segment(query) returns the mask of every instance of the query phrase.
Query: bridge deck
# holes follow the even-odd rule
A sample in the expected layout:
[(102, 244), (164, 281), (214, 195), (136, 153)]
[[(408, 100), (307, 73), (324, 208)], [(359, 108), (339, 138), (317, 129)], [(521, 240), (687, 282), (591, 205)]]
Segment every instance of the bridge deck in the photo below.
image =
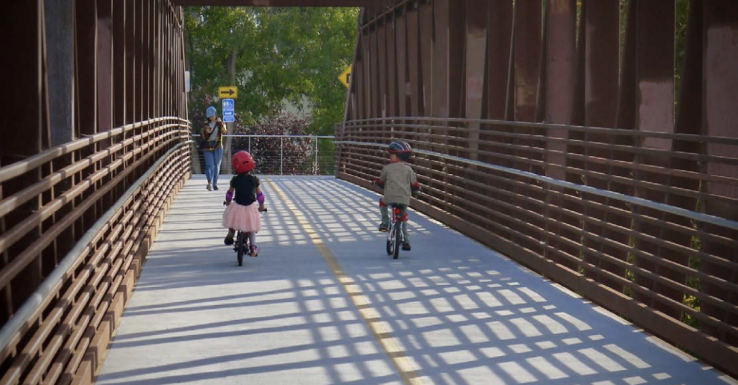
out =
[(219, 227), (224, 191), (207, 192), (202, 177), (194, 176), (178, 196), (152, 250), (98, 380), (99, 384), (167, 384), (184, 382), (222, 384), (386, 384), (390, 383), (445, 384), (518, 384), (540, 382), (547, 384), (723, 384), (731, 380), (584, 300), (522, 268), (497, 253), (424, 216), (412, 212), (410, 226), (413, 251), (401, 253), (399, 261), (390, 259), (384, 251), (384, 235), (377, 232), (377, 194), (329, 177), (263, 177), (269, 212), (263, 216), (263, 229), (256, 240), (263, 254), (238, 267), (232, 249), (221, 244), (225, 231)]

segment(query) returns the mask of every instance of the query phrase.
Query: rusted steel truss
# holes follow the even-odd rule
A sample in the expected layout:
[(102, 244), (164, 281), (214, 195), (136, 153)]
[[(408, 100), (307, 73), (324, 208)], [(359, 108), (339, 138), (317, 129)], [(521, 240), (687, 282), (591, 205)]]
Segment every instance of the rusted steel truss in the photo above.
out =
[(53, 2), (35, 0), (4, 3), (3, 24), (14, 36), (6, 40), (14, 54), (1, 56), (0, 84), (5, 91), (0, 98), (0, 302), (0, 384), (29, 383), (92, 383), (116, 324), (129, 297), (147, 252), (172, 201), (190, 173), (189, 127), (184, 79), (184, 56), (181, 11), (168, 0), (58, 0)]
[[(731, 0), (690, 1), (686, 35), (675, 32), (675, 1), (613, 0), (464, 0), (398, 0), (392, 9), (366, 8), (361, 15), (345, 118), (337, 133), (339, 177), (352, 181), (373, 180), (386, 159), (378, 145), (401, 138), (424, 152), (415, 158), (415, 167), (427, 190), (415, 207), (449, 223), (633, 321), (738, 377), (738, 232), (730, 226), (701, 221), (669, 210), (640, 205), (591, 191), (616, 193), (730, 221), (738, 220), (738, 2)], [(579, 190), (533, 178), (532, 174), (599, 190)], [(687, 42), (684, 58), (677, 63), (674, 51), (679, 38)], [(533, 174), (512, 173), (482, 165), (500, 166)]]
[(369, 7), (380, 5), (384, 3), (391, 4), (393, 0), (173, 0), (174, 4), (182, 6), (248, 6), (281, 7)]

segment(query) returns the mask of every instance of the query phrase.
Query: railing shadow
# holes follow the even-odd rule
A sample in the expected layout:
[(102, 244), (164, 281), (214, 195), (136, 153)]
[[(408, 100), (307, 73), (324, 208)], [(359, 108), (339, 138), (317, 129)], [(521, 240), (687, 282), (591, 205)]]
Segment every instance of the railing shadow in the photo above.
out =
[[(376, 232), (378, 195), (341, 181), (324, 177), (269, 177), (262, 177), (269, 209), (257, 238), (262, 254), (237, 268), (233, 251), (221, 243), (225, 230), (213, 225), (222, 210), (222, 195), (208, 192), (194, 180), (185, 186), (155, 244), (98, 384), (165, 384), (189, 381), (209, 381), (243, 383), (275, 382), (287, 377), (302, 383), (402, 383), (378, 340), (394, 338), (424, 383), (457, 384), (521, 384), (538, 382), (557, 384), (721, 383), (718, 373), (685, 356), (677, 356), (652, 337), (598, 307), (524, 269), (499, 254), (422, 215), (411, 212), (409, 227), (414, 249), (393, 260), (384, 252), (384, 234)], [(379, 319), (364, 320), (343, 286), (330, 270), (292, 209), (297, 210), (318, 234), (345, 273), (362, 292)], [(387, 335), (373, 335), (366, 322), (383, 322)], [(183, 220), (187, 212), (198, 213), (192, 223)], [(290, 205), (280, 199), (273, 186), (285, 195)], [(203, 211), (213, 215), (200, 217)]]

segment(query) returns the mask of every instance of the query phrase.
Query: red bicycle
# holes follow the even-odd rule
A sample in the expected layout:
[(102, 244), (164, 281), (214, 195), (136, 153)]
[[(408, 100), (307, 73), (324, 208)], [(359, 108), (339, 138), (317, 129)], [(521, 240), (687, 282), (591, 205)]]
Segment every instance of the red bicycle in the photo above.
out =
[(389, 228), (387, 233), (386, 250), (388, 255), (392, 255), (394, 259), (398, 259), (401, 246), (404, 242), (403, 226), (407, 226), (407, 215), (402, 215), (404, 210), (406, 213), (407, 206), (399, 204), (391, 204), (389, 208), (391, 212)]

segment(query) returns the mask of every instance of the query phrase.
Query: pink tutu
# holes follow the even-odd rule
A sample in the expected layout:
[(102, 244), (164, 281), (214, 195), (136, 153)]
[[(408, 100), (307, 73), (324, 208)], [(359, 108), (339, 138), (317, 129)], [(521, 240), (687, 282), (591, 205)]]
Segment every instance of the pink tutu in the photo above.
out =
[(222, 226), (226, 228), (231, 228), (237, 231), (253, 232), (255, 233), (260, 231), (261, 222), (258, 210), (258, 205), (256, 202), (248, 206), (239, 205), (234, 201), (228, 206), (227, 206), (223, 214)]

